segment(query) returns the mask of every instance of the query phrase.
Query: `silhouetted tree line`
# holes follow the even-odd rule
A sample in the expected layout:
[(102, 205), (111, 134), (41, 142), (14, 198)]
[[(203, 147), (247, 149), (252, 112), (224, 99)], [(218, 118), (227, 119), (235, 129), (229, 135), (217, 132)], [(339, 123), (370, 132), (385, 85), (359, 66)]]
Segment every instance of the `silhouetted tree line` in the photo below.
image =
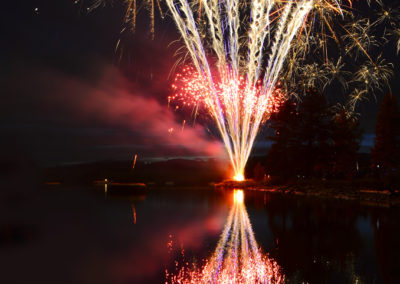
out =
[[(278, 111), (271, 116), (269, 126), (275, 133), (268, 137), (273, 143), (268, 153), (266, 161), (266, 172), (272, 176), (281, 178), (286, 181), (302, 178), (311, 178), (316, 177), (321, 178), (350, 179), (359, 175), (358, 152), (362, 136), (358, 116), (344, 107), (334, 107), (328, 104), (324, 96), (316, 90), (309, 90), (300, 103), (289, 100), (281, 105)], [(399, 174), (400, 154), (400, 113), (395, 96), (391, 95), (386, 95), (383, 100), (377, 120), (375, 145), (371, 152), (371, 172), (383, 182), (389, 185), (400, 184)], [(256, 176), (260, 176), (260, 165), (257, 165), (254, 171)]]

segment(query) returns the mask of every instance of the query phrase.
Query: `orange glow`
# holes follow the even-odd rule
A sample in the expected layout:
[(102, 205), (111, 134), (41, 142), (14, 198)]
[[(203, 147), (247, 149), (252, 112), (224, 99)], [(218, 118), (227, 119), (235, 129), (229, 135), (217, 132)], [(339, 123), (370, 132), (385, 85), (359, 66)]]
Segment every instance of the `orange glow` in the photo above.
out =
[(134, 157), (132, 168), (133, 169), (134, 169), (136, 164), (137, 158), (137, 154), (135, 154)]
[(239, 203), (243, 203), (244, 199), (244, 195), (243, 190), (234, 190), (234, 202), (237, 203), (235, 202)]
[(244, 181), (245, 179), (243, 174), (240, 173), (236, 175), (233, 177), (233, 180), (238, 181)]
[(135, 205), (132, 203), (131, 205), (133, 213), (133, 221), (135, 225), (136, 223), (136, 214)]

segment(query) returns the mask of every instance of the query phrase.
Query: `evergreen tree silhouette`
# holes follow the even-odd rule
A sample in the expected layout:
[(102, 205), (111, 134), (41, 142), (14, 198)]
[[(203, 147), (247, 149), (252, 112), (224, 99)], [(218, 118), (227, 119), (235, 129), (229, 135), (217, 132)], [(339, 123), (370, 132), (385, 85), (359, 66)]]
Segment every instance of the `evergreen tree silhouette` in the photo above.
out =
[(273, 143), (267, 155), (267, 172), (275, 176), (279, 176), (287, 180), (296, 177), (324, 177), (349, 178), (354, 176), (356, 172), (357, 152), (360, 145), (361, 132), (358, 119), (355, 115), (342, 108), (336, 114), (323, 95), (315, 89), (310, 89), (301, 102), (297, 104), (290, 100), (281, 105), (278, 111), (271, 116), (269, 125), (274, 131), (274, 135), (268, 137)]
[(332, 138), (333, 142), (332, 149), (332, 173), (335, 178), (351, 178), (356, 174), (357, 168), (357, 153), (359, 149), (362, 132), (359, 126), (359, 120), (353, 113), (349, 112), (344, 108), (341, 108), (338, 113), (335, 114), (333, 121)]
[(270, 126), (274, 131), (274, 135), (268, 137), (273, 143), (267, 155), (267, 166), (268, 172), (276, 176), (280, 176), (286, 179), (294, 176), (298, 167), (296, 166), (297, 160), (297, 150), (300, 146), (300, 142), (298, 138), (299, 122), (300, 124), (299, 115), (297, 109), (296, 103), (290, 100), (288, 100), (280, 106), (278, 112), (273, 113), (269, 121)]
[(306, 177), (321, 176), (325, 176), (329, 170), (329, 164), (331, 157), (330, 145), (332, 140), (331, 138), (332, 132), (332, 113), (328, 104), (324, 96), (315, 89), (309, 89), (299, 107), (299, 117), (300, 121), (299, 130), (299, 138), (302, 146), (298, 149), (299, 153), (302, 157), (299, 161), (299, 163), (302, 167), (303, 173)]
[(384, 97), (378, 114), (375, 132), (376, 135), (374, 147), (371, 152), (372, 168), (384, 182), (393, 183), (393, 179), (399, 176), (400, 154), (400, 112), (396, 97), (391, 94), (386, 94)]
[(313, 89), (308, 91), (302, 102), (300, 102), (298, 108), (296, 104), (289, 100), (280, 107), (279, 111), (271, 116), (270, 121), (270, 127), (275, 130), (274, 135), (268, 138), (274, 142), (269, 151), (267, 157), (267, 168), (270, 173), (286, 178), (298, 176), (303, 176), (310, 177), (327, 175), (330, 163), (329, 162), (331, 154), (330, 147), (331, 143), (332, 123), (332, 114), (328, 105), (325, 99), (317, 90)]

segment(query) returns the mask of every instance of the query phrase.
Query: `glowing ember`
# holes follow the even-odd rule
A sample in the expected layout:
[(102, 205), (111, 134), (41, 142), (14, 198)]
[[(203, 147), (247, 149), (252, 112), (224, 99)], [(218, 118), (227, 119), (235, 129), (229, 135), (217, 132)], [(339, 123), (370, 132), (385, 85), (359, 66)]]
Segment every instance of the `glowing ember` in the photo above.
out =
[(176, 275), (172, 274), (167, 271), (167, 283), (269, 283), (284, 283), (285, 277), (280, 273), (280, 268), (277, 263), (269, 258), (268, 255), (263, 255), (255, 239), (248, 215), (244, 205), (244, 195), (242, 190), (235, 190), (233, 194), (234, 200), (234, 204), (230, 212), (222, 234), (213, 255), (201, 268), (197, 268), (194, 263), (192, 267), (182, 266)]

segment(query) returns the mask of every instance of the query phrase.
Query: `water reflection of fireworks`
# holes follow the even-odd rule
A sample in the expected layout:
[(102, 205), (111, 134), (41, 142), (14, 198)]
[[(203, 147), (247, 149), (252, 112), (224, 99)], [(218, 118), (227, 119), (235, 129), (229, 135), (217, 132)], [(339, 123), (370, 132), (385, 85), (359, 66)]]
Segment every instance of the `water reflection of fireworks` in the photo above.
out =
[(167, 283), (284, 283), (284, 278), (277, 263), (261, 252), (256, 241), (244, 203), (243, 190), (234, 190), (234, 205), (233, 205), (217, 246), (211, 258), (207, 260), (203, 266), (198, 268), (193, 264), (192, 266), (186, 265), (180, 268), (177, 274), (171, 274), (167, 272)]

